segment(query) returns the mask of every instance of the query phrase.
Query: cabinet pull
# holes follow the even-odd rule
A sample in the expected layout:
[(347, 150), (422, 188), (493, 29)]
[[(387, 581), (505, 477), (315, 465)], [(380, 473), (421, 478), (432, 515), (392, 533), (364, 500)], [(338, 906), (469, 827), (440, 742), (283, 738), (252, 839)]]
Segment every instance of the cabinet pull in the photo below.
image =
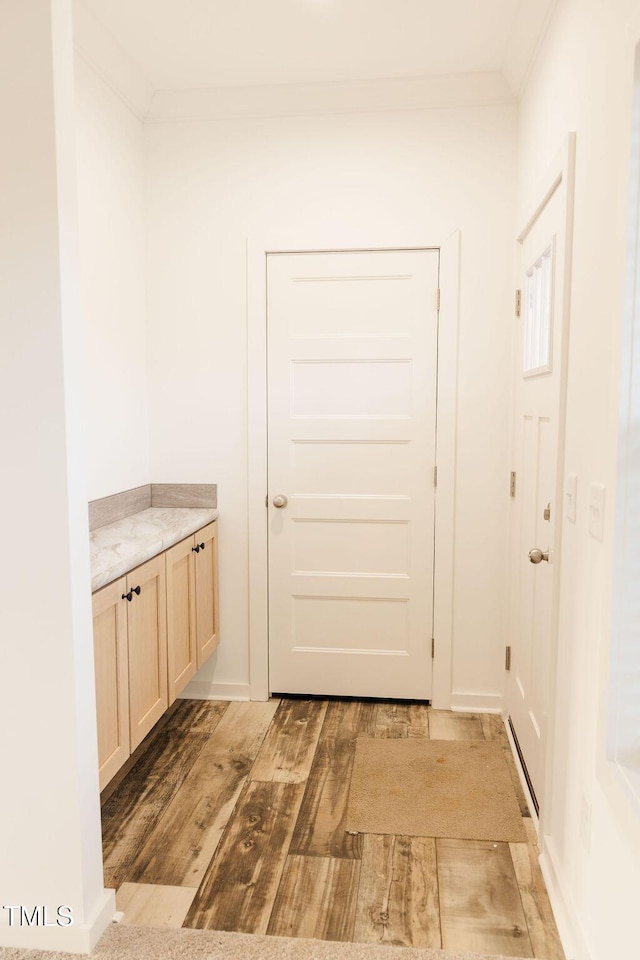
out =
[(134, 593), (139, 596), (141, 592), (141, 588), (139, 585), (135, 587), (134, 586), (133, 591)]
[(132, 601), (132, 591), (130, 591), (126, 594), (122, 593), (122, 599), (125, 599), (130, 602)]
[(195, 545), (197, 546), (191, 548), (192, 550), (192, 552), (194, 552), (198, 553), (200, 549), (200, 547), (199, 545)]
[(204, 551), (205, 547), (205, 543), (203, 542), (199, 544), (200, 548), (200, 549)]

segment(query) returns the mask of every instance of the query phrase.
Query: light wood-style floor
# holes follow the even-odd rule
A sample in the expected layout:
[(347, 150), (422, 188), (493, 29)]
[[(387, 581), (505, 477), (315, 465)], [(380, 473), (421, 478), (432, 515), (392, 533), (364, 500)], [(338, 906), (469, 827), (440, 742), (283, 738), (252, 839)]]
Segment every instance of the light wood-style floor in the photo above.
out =
[[(103, 806), (103, 839), (106, 886), (115, 887), (123, 922), (426, 947), (557, 960), (565, 960), (537, 860), (534, 832), (501, 720), (497, 716), (438, 712), (423, 704), (291, 699), (261, 703), (222, 703), (182, 700), (170, 719)], [(518, 843), (350, 834), (344, 827), (356, 737), (360, 736), (500, 740), (509, 763), (530, 842)]]

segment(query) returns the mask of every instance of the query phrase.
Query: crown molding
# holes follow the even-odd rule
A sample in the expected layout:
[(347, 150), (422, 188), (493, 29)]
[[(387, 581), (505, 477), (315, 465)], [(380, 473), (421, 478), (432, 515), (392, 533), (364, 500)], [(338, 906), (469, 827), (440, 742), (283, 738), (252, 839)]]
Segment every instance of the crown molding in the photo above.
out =
[[(164, 90), (155, 90), (123, 48), (81, 0), (73, 0), (74, 45), (76, 52), (141, 121), (149, 123), (304, 116), (514, 104), (519, 97), (520, 87), (525, 84), (520, 74), (515, 79), (511, 63), (507, 65), (512, 71), (509, 76), (500, 72), (335, 82)], [(540, 37), (533, 23), (521, 12), (513, 34)], [(523, 7), (530, 13), (538, 8), (537, 0), (524, 0)], [(555, 5), (556, 0), (548, 0), (547, 14)], [(537, 41), (528, 61), (529, 67), (537, 49)]]
[(80, 0), (73, 0), (73, 24), (75, 52), (88, 64), (141, 121), (146, 120), (152, 103), (154, 90), (150, 82), (142, 75), (134, 62), (125, 52), (112, 35)]
[(433, 76), (396, 79), (323, 83), (227, 87), (187, 90), (160, 90), (155, 92), (147, 119), (151, 123), (187, 121), (279, 117), (439, 108), (515, 103), (515, 98), (503, 75), (497, 72), (462, 75)]
[(522, 0), (514, 24), (509, 41), (507, 54), (503, 63), (502, 72), (515, 97), (519, 101), (522, 96), (557, 5), (557, 0), (546, 0), (542, 3), (538, 0)]

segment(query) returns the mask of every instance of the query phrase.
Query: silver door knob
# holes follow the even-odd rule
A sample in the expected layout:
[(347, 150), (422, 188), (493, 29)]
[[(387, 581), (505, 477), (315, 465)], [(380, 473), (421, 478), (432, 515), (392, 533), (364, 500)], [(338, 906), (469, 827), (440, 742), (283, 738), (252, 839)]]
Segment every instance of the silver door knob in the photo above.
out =
[(539, 564), (543, 560), (547, 562), (549, 561), (549, 552), (544, 552), (538, 548), (533, 548), (529, 553), (529, 558), (531, 563), (535, 564)]
[(281, 508), (286, 507), (288, 501), (286, 495), (276, 495), (273, 499), (273, 505), (277, 508)]

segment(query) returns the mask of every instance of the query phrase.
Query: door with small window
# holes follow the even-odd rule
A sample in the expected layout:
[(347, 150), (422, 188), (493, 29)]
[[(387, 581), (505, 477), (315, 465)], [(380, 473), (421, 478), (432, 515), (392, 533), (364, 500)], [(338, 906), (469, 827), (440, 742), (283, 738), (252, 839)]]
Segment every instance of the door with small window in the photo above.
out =
[(562, 434), (563, 388), (563, 242), (559, 242), (564, 224), (563, 190), (557, 189), (532, 225), (521, 245), (520, 313), (515, 367), (513, 452), (515, 476), (512, 482), (510, 652), (510, 668), (507, 690), (507, 709), (536, 808), (543, 794), (548, 711), (553, 685), (551, 671), (555, 658), (555, 573), (561, 505), (558, 495), (559, 446)]

